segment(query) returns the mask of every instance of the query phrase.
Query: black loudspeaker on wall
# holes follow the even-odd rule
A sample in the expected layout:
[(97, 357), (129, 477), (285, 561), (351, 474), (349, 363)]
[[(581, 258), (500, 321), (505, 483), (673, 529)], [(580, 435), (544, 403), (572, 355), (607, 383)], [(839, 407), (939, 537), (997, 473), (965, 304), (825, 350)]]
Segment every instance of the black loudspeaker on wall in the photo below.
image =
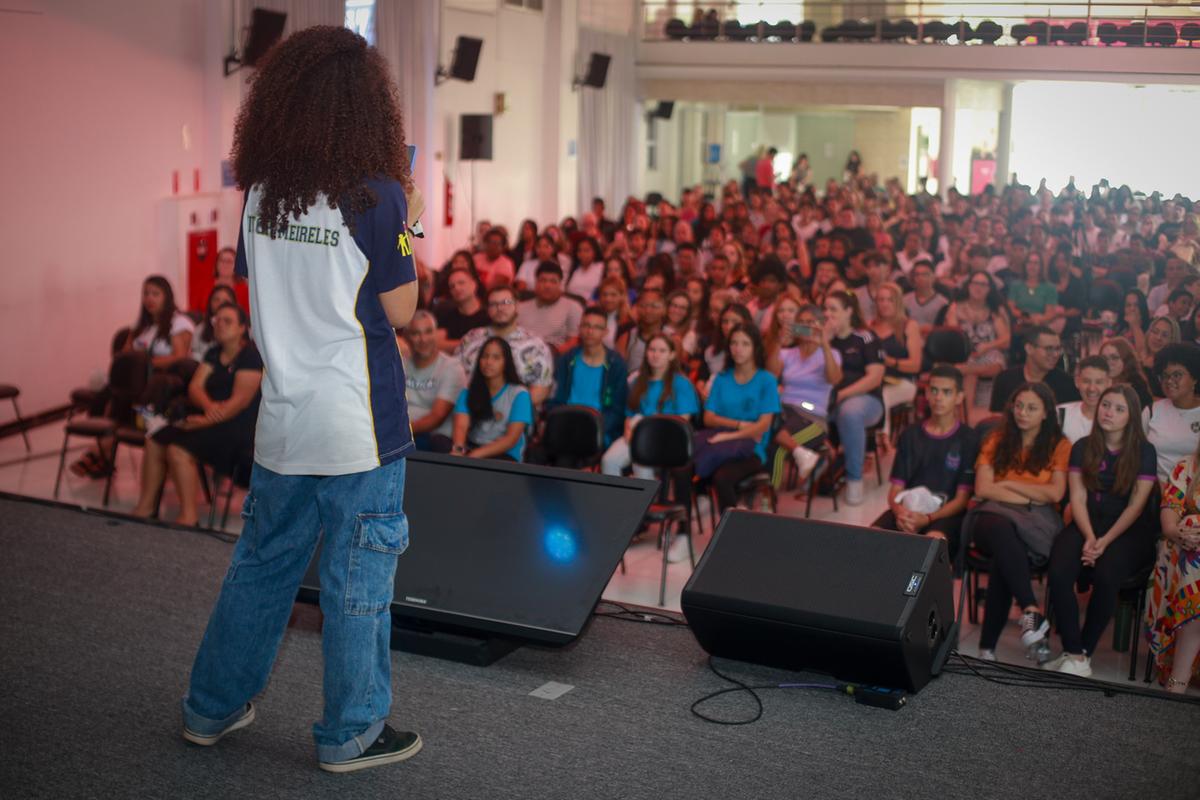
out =
[(917, 691), (938, 673), (955, 638), (952, 573), (944, 540), (744, 511), (727, 512), (682, 594), (682, 611), (701, 646), (712, 655), (793, 670), (811, 669), (853, 681)]
[(464, 36), (458, 36), (449, 73), (450, 77), (459, 80), (469, 82), (474, 80), (483, 40)]
[(591, 53), (587, 71), (582, 83), (585, 86), (593, 88), (604, 88), (606, 83), (607, 73), (611, 59), (610, 55), (599, 53)]
[(460, 138), (459, 159), (464, 160), (492, 160), (492, 129), (493, 119), (492, 115), (473, 115), (463, 114), (460, 121)]
[(251, 22), (241, 61), (244, 66), (254, 66), (259, 59), (282, 37), (288, 14), (259, 8), (254, 8), (251, 15)]

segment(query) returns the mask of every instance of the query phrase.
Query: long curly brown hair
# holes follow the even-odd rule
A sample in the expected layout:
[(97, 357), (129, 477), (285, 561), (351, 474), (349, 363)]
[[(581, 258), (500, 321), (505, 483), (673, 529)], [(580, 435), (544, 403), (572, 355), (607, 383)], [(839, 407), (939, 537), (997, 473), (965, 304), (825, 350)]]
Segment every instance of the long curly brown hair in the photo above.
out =
[(362, 183), (370, 177), (389, 177), (398, 180), (408, 192), (411, 182), (398, 95), (385, 59), (360, 36), (343, 27), (315, 26), (296, 32), (271, 49), (259, 66), (236, 122), (232, 155), (233, 168), (239, 187), (245, 190), (259, 184), (262, 194), (258, 211), (264, 231), (274, 237), (287, 228), (289, 216), (298, 218), (324, 193), (331, 207), (341, 207), (349, 224), (356, 214), (374, 206), (378, 197)]

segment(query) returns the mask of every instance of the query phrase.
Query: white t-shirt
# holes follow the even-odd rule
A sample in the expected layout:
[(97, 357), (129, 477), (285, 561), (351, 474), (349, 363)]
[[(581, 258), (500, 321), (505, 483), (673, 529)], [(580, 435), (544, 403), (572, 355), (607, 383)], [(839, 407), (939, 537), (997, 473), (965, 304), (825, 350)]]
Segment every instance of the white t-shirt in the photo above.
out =
[(1157, 455), (1157, 471), (1160, 482), (1166, 482), (1175, 465), (1180, 461), (1193, 455), (1197, 448), (1197, 442), (1200, 438), (1200, 407), (1188, 410), (1177, 409), (1169, 399), (1160, 399), (1153, 403), (1147, 429), (1147, 440), (1156, 447)]
[(186, 332), (194, 334), (195, 326), (191, 319), (186, 314), (177, 311), (172, 318), (169, 338), (165, 339), (158, 337), (158, 324), (153, 324), (133, 339), (132, 348), (141, 351), (148, 351), (151, 357), (170, 356), (173, 351), (171, 340), (178, 334)]
[(1094, 423), (1094, 417), (1089, 419), (1083, 415), (1081, 401), (1070, 402), (1056, 406), (1062, 413), (1062, 434), (1073, 444), (1090, 434)]
[(237, 272), (248, 277), (253, 330), (265, 367), (255, 441), (255, 463), (274, 472), (290, 475), (344, 475), (368, 471), (404, 457), (414, 447), (407, 411), (403, 368), (397, 341), (378, 295), (416, 280), (403, 186), (393, 179), (370, 179), (365, 182), (378, 198), (376, 205), (359, 215), (352, 235), (340, 209), (331, 208), (323, 195), (274, 239), (266, 233), (258, 217), (261, 192), (256, 185), (247, 194), (238, 247)]
[(591, 302), (603, 277), (604, 266), (602, 261), (595, 261), (585, 268), (581, 267), (577, 268), (570, 274), (565, 287), (565, 292), (582, 298), (586, 304)]
[(452, 436), (453, 406), (457, 400), (459, 393), (466, 385), (466, 379), (459, 360), (439, 351), (434, 361), (423, 369), (418, 369), (410, 358), (404, 357), (403, 362), (406, 381), (406, 396), (410, 419), (419, 419), (431, 412), (436, 401), (445, 400), (451, 404), (451, 408), (442, 424), (428, 433)]

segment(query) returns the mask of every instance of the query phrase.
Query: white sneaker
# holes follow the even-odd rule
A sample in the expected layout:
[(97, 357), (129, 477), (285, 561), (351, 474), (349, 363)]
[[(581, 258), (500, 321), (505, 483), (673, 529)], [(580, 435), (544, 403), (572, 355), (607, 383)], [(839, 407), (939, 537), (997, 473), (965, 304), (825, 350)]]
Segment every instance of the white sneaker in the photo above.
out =
[(864, 485), (862, 480), (847, 480), (845, 486), (844, 500), (848, 505), (855, 506), (861, 505), (864, 500)]
[(672, 540), (667, 552), (667, 559), (668, 563), (677, 563), (688, 561), (690, 557), (689, 548), (689, 535), (677, 533), (672, 536)]
[(979, 660), (993, 662), (997, 660), (994, 650), (984, 649), (980, 649), (977, 656)]
[(1064, 653), (1063, 661), (1057, 666), (1057, 671), (1059, 672), (1086, 678), (1092, 676), (1092, 669), (1090, 665), (1090, 657), (1085, 656), (1082, 660)]
[(798, 482), (802, 483), (806, 481), (819, 461), (820, 455), (814, 451), (802, 446), (797, 446), (792, 451), (792, 455), (796, 463), (798, 471)]

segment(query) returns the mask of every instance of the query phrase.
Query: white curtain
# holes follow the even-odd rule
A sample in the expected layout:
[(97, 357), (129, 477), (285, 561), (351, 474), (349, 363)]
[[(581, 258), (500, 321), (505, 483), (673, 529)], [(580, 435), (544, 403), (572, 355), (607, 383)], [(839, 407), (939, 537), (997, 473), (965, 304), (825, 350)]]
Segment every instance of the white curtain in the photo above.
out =
[(630, 37), (580, 27), (579, 31), (577, 67), (578, 75), (584, 72), (592, 52), (608, 54), (611, 58), (605, 87), (601, 90), (581, 86), (578, 162), (579, 167), (578, 202), (580, 213), (590, 209), (593, 197), (602, 197), (609, 209), (618, 209), (635, 189), (638, 154), (636, 150), (636, 103), (635, 44)]
[(343, 26), (345, 19), (345, 0), (241, 0), (241, 16), (244, 26), (249, 24), (253, 8), (259, 8), (286, 13), (287, 17), (283, 33), (284, 37), (304, 28), (319, 25)]
[[(374, 19), (376, 47), (389, 62), (400, 94), (406, 141), (418, 147), (412, 176), (426, 199), (427, 209), (433, 209), (435, 191), (440, 185), (440, 168), (434, 157), (437, 145), (434, 139), (434, 83), (438, 57), (440, 0), (377, 0)], [(431, 211), (427, 210), (423, 224), (426, 234), (426, 240), (417, 244), (417, 255), (427, 259), (429, 254), (435, 252), (433, 239), (442, 226), (433, 224)]]

